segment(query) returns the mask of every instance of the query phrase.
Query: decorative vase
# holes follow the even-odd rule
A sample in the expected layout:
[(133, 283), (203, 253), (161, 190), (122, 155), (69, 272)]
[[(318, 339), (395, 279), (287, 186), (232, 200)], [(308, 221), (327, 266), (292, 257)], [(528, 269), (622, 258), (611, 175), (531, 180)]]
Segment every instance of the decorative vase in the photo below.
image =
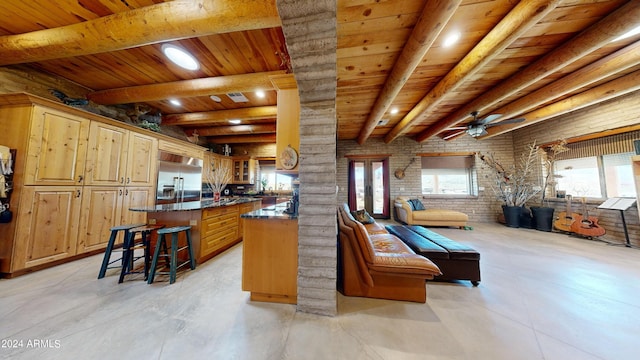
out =
[(518, 206), (511, 206), (503, 205), (502, 207), (504, 216), (505, 218), (505, 222), (508, 227), (519, 228), (521, 211), (522, 211), (522, 207)]
[(214, 196), (213, 199), (215, 202), (219, 202), (220, 200), (221, 195), (220, 192), (214, 192)]
[(531, 207), (533, 218), (535, 223), (535, 227), (537, 230), (550, 232), (552, 230), (553, 224), (554, 208), (548, 207)]

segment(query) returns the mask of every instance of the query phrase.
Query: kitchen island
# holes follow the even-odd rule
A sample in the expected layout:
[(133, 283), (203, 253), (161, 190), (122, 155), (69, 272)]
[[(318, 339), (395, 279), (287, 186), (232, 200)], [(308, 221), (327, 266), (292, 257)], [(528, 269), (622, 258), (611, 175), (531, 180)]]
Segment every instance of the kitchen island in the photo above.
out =
[(286, 213), (287, 203), (267, 207), (240, 215), (244, 220), (243, 257), (242, 276), (242, 291), (251, 291), (250, 300), (258, 301), (297, 304), (298, 232), (298, 226), (297, 215)]
[[(164, 204), (148, 207), (130, 208), (129, 211), (146, 212), (149, 224), (162, 224), (168, 227), (186, 225), (190, 225), (192, 244), (197, 263), (201, 264), (241, 241), (243, 237), (243, 220), (240, 216), (245, 213), (261, 208), (261, 200), (248, 197), (240, 198), (226, 198), (219, 201), (207, 200), (168, 204)], [(179, 240), (183, 242), (184, 238)]]

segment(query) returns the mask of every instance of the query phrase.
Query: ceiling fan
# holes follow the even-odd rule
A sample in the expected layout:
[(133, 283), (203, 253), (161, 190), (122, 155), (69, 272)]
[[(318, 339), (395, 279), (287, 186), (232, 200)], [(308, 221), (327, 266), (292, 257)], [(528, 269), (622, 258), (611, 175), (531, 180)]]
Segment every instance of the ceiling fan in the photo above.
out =
[(473, 120), (465, 126), (448, 128), (447, 130), (463, 130), (461, 131), (455, 132), (448, 135), (443, 138), (445, 140), (455, 137), (465, 132), (475, 138), (487, 134), (487, 128), (499, 125), (518, 123), (524, 121), (526, 118), (517, 118), (500, 121), (501, 122), (491, 123), (502, 116), (502, 114), (492, 114), (480, 119), (478, 117), (478, 111), (474, 111), (469, 114), (473, 117)]

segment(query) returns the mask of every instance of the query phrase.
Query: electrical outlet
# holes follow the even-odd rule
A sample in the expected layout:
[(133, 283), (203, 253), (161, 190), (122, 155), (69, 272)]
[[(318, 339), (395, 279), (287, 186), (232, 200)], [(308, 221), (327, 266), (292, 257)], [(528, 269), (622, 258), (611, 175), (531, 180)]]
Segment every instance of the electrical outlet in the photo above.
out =
[(151, 218), (153, 219), (148, 219), (148, 223), (151, 225), (155, 225), (156, 223), (156, 219), (155, 219)]
[(405, 191), (405, 188), (404, 187), (400, 187), (399, 190), (399, 191), (403, 192), (401, 191)]
[(197, 220), (193, 219), (191, 220), (190, 220), (189, 224), (192, 226), (196, 226), (197, 224)]

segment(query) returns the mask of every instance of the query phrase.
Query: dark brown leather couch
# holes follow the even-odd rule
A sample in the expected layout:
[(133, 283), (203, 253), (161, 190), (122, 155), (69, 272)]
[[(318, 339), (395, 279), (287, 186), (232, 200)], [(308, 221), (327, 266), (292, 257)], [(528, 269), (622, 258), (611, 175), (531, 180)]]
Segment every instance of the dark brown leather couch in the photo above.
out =
[(389, 233), (382, 227), (375, 223), (367, 225), (370, 231), (362, 224), (354, 219), (350, 212), (347, 203), (338, 207), (339, 247), (338, 289), (344, 295), (419, 302), (426, 302), (426, 280), (432, 279), (441, 274), (440, 269), (430, 260), (417, 254), (397, 237)]

